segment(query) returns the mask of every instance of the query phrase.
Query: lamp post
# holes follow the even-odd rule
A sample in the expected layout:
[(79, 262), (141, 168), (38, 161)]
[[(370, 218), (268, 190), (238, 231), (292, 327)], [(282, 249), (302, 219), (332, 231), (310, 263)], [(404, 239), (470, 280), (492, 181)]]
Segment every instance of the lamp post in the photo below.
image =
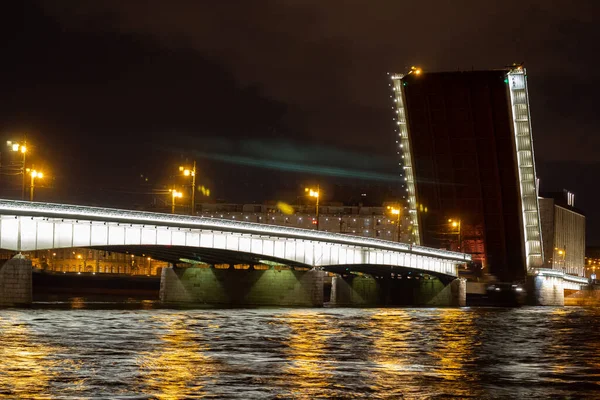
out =
[(78, 264), (78, 272), (85, 272), (85, 268), (86, 260), (84, 259), (83, 258), (81, 254), (78, 254), (76, 257), (78, 260), (83, 262), (83, 266), (79, 266), (79, 261)]
[(318, 232), (319, 228), (319, 206), (320, 190), (320, 186), (318, 185), (316, 190), (309, 188), (305, 188), (305, 192), (311, 197), (312, 197), (316, 198), (316, 229)]
[(396, 225), (397, 237), (397, 241), (400, 242), (400, 226), (401, 210), (398, 206), (398, 208), (391, 206), (387, 206), (387, 208), (390, 212), (392, 215), (396, 215), (397, 217)]
[(564, 271), (565, 271), (566, 267), (566, 261), (565, 263), (566, 255), (566, 250), (560, 248), (556, 248), (554, 249), (556, 253), (556, 254), (562, 258), (562, 260), (556, 260), (557, 257), (554, 257), (554, 261), (553, 261), (555, 265), (558, 263), (559, 268)]
[(31, 177), (30, 190), (30, 201), (33, 202), (34, 197), (35, 179), (39, 179), (43, 178), (43, 173), (35, 170), (31, 170), (27, 169)]
[(187, 169), (182, 166), (179, 167), (179, 170), (184, 173), (182, 174), (186, 177), (191, 176), (192, 180), (191, 187), (192, 185), (191, 202), (191, 215), (195, 215), (195, 202), (196, 180), (196, 161), (193, 162), (193, 167), (191, 170)]
[(462, 248), (461, 226), (461, 220), (459, 219), (449, 219), (448, 221), (450, 224), (452, 228), (456, 228), (457, 229), (458, 241), (458, 250), (460, 251)]
[(26, 138), (22, 144), (15, 142), (8, 141), (7, 144), (13, 152), (18, 152), (22, 153), (22, 166), (21, 170), (22, 178), (22, 195), (20, 199), (25, 200), (26, 177), (25, 171), (27, 149)]
[(171, 194), (172, 203), (171, 204), (171, 213), (174, 214), (175, 212), (175, 199), (177, 198), (181, 198), (183, 197), (182, 192), (180, 192), (174, 189), (169, 189), (169, 191)]

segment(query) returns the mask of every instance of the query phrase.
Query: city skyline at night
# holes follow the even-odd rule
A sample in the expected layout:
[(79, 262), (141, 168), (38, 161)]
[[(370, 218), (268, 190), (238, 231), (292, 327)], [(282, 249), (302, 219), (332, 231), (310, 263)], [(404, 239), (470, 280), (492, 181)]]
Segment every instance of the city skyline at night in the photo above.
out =
[[(596, 71), (589, 68), (591, 54), (566, 47), (575, 35), (581, 48), (594, 41), (596, 33), (586, 15), (593, 14), (593, 3), (565, 12), (550, 5), (532, 3), (515, 19), (504, 18), (505, 11), (497, 8), (484, 29), (477, 17), (487, 6), (479, 5), (459, 14), (464, 27), (454, 32), (459, 41), (439, 44), (444, 51), (427, 52), (435, 47), (445, 22), (421, 30), (411, 25), (404, 27), (410, 40), (394, 43), (393, 25), (377, 24), (378, 18), (389, 22), (399, 14), (398, 6), (384, 2), (371, 8), (372, 15), (357, 32), (347, 25), (364, 15), (359, 4), (350, 4), (342, 15), (332, 6), (307, 2), (304, 7), (266, 2), (253, 8), (240, 3), (233, 13), (222, 13), (221, 5), (206, 9), (191, 4), (170, 6), (150, 1), (148, 10), (168, 17), (172, 24), (141, 18), (137, 5), (115, 2), (81, 2), (77, 6), (30, 0), (9, 4), (2, 14), (6, 58), (12, 61), (1, 65), (3, 84), (13, 95), (3, 99), (0, 128), (3, 140), (23, 140), (25, 134), (32, 145), (32, 163), (37, 156), (48, 173), (35, 194), (42, 200), (69, 198), (73, 202), (121, 206), (152, 202), (152, 190), (170, 186), (181, 163), (198, 160), (198, 181), (210, 189), (214, 198), (230, 202), (262, 202), (266, 200), (294, 200), (305, 185), (320, 183), (340, 190), (328, 190), (325, 200), (377, 204), (402, 197), (394, 139), (387, 92), (387, 71), (397, 71), (416, 63), (427, 71), (487, 69), (522, 60), (533, 75), (529, 88), (536, 101), (531, 111), (535, 131), (538, 172), (544, 192), (566, 188), (575, 193), (588, 218), (589, 243), (598, 243), (599, 211), (593, 206), (596, 195), (594, 150), (596, 116), (586, 98), (594, 92)], [(299, 68), (295, 54), (319, 37), (325, 38), (302, 62), (310, 68)], [(213, 16), (214, 22), (204, 24), (202, 29), (185, 16), (200, 12), (200, 20)], [(414, 6), (410, 13), (416, 17), (428, 14), (422, 6)], [(557, 80), (562, 67), (580, 72)], [(248, 12), (252, 17), (244, 28), (235, 21)], [(533, 46), (542, 34), (548, 35), (547, 46)], [(496, 34), (512, 25), (512, 34), (499, 39)], [(286, 35), (276, 34), (285, 20), (289, 28)], [(301, 36), (304, 28), (314, 22), (309, 36)], [(246, 47), (236, 39), (247, 37)]]
[(600, 354), (600, 192), (600, 116), (595, 107), (600, 87), (597, 46), (600, 39), (600, 2), (596, 0), (411, 1), (405, 0), (195, 0), (4, 0), (0, 10), (0, 399), (142, 399), (262, 399), (598, 398)]

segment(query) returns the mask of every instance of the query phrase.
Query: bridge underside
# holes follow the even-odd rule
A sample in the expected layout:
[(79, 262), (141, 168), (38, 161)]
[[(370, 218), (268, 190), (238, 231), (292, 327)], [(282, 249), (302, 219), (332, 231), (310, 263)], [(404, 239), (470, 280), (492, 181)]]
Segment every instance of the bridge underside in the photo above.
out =
[(434, 272), (421, 270), (409, 267), (389, 265), (355, 264), (351, 265), (335, 265), (323, 266), (322, 269), (326, 271), (338, 274), (342, 276), (355, 273), (370, 275), (377, 278), (383, 278), (387, 279), (392, 277), (398, 279), (409, 279), (413, 278), (420, 279), (420, 278), (427, 279), (435, 277), (444, 282), (449, 282), (457, 278), (456, 277)]
[(114, 246), (93, 246), (87, 248), (111, 252), (131, 254), (138, 256), (151, 257), (156, 260), (164, 261), (174, 264), (188, 263), (189, 264), (206, 264), (210, 265), (223, 264), (235, 265), (239, 264), (256, 265), (274, 263), (285, 265), (292, 267), (311, 268), (312, 266), (302, 263), (275, 257), (231, 250), (217, 249), (197, 247), (179, 246), (145, 245), (118, 245)]
[[(295, 261), (269, 256), (231, 250), (178, 246), (146, 245), (118, 245), (114, 246), (95, 246), (87, 248), (105, 251), (130, 254), (145, 257), (151, 257), (156, 260), (168, 262), (175, 265), (184, 263), (191, 264), (205, 264), (213, 266), (219, 264), (237, 265), (241, 264), (252, 265), (271, 264), (275, 263), (293, 268), (312, 268), (313, 266)], [(342, 275), (357, 273), (369, 275), (378, 278), (390, 279), (390, 277), (399, 279), (406, 278), (426, 279), (435, 277), (444, 282), (451, 282), (455, 277), (440, 273), (402, 266), (392, 265), (352, 264), (336, 265), (319, 266), (322, 270)]]

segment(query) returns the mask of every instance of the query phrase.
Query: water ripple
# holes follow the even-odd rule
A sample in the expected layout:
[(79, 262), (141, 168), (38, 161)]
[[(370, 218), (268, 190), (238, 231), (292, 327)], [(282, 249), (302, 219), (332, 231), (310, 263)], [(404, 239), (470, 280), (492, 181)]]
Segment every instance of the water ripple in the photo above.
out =
[(185, 310), (153, 309), (146, 304), (138, 309), (92, 308), (80, 302), (72, 309), (45, 308), (0, 311), (0, 398), (53, 399), (147, 399), (213, 398), (256, 399), (372, 398), (379, 399), (414, 398), (595, 398), (600, 391), (600, 311), (582, 308), (460, 309), (259, 309)]

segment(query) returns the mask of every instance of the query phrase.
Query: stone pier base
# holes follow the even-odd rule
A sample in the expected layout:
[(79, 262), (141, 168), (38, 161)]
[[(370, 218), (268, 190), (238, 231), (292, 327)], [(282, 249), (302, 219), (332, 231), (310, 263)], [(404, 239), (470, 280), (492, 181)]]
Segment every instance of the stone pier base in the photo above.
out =
[(563, 281), (562, 277), (553, 276), (531, 275), (527, 277), (526, 292), (527, 290), (527, 302), (529, 305), (540, 306), (564, 306), (565, 302)]
[(437, 306), (458, 307), (466, 305), (466, 281), (462, 279), (454, 279), (447, 283), (437, 278), (429, 279), (377, 279), (369, 275), (350, 275), (346, 276), (336, 275), (332, 280), (331, 300), (330, 305), (335, 306), (389, 306), (393, 305), (410, 306)]
[(32, 265), (30, 260), (26, 259), (22, 255), (18, 255), (13, 258), (4, 262), (0, 267), (0, 306), (22, 306), (32, 304)]
[(160, 300), (164, 303), (188, 303), (226, 305), (241, 305), (294, 306), (319, 307), (323, 306), (323, 283), (325, 272), (317, 270), (303, 271), (270, 269), (266, 270), (246, 270), (203, 268), (163, 268), (161, 277)]

